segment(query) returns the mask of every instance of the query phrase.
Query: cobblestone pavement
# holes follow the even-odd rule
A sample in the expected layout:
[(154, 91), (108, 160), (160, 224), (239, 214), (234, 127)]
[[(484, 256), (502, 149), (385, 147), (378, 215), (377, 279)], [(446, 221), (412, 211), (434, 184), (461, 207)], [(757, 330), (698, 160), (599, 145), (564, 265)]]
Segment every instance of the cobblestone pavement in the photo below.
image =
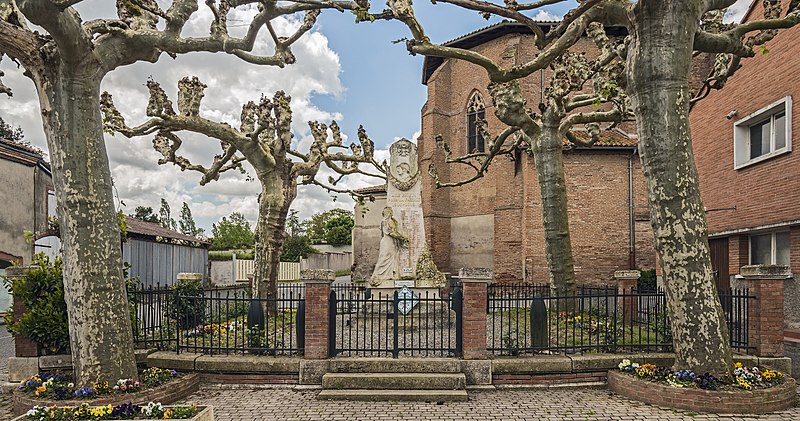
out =
[(424, 420), (665, 420), (721, 419), (726, 420), (800, 420), (800, 407), (776, 414), (760, 416), (701, 414), (655, 407), (623, 399), (603, 389), (593, 389), (507, 390), (470, 392), (470, 401), (457, 403), (417, 403), (317, 401), (316, 397), (317, 391), (296, 391), (292, 389), (253, 389), (205, 387), (185, 401), (213, 405), (217, 421), (292, 420), (373, 420), (401, 419)]

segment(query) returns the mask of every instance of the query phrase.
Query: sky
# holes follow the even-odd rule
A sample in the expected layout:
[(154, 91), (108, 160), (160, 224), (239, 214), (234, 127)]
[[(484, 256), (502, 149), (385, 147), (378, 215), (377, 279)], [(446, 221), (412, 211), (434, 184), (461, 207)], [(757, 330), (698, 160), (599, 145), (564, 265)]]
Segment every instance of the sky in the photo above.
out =
[[(226, 54), (193, 53), (172, 59), (164, 54), (157, 63), (139, 63), (118, 69), (106, 76), (102, 88), (114, 96), (115, 103), (130, 125), (143, 123), (147, 97), (145, 83), (149, 77), (160, 83), (174, 101), (178, 80), (185, 76), (197, 76), (208, 86), (201, 110), (202, 116), (237, 126), (242, 104), (282, 89), (292, 97), (293, 129), (298, 149), (303, 150), (312, 141), (306, 121), (315, 120), (328, 124), (335, 118), (348, 138), (355, 139), (359, 125), (363, 125), (376, 145), (378, 160), (388, 159), (388, 145), (398, 138), (416, 139), (420, 132), (420, 111), (426, 99), (426, 88), (421, 83), (422, 56), (409, 56), (404, 43), (391, 42), (409, 36), (406, 27), (396, 22), (355, 23), (353, 14), (327, 10), (322, 13), (313, 29), (293, 45), (297, 63), (283, 68), (251, 65)], [(156, 164), (160, 156), (152, 147), (150, 136), (132, 139), (107, 135), (107, 145), (118, 208), (131, 214), (136, 206), (152, 206), (157, 213), (161, 197), (170, 203), (173, 217), (177, 219), (183, 202), (188, 203), (199, 226), (210, 233), (211, 225), (232, 212), (242, 212), (252, 223), (257, 215), (258, 184), (237, 172), (225, 172), (218, 181), (199, 187), (200, 174), (192, 171), (181, 172), (177, 166)], [(6, 73), (3, 82), (14, 90), (13, 98), (0, 97), (0, 115), (6, 122), (23, 128), (27, 141), (47, 152), (34, 86), (11, 61), (7, 59), (0, 62), (0, 69)], [(417, 0), (415, 12), (432, 41), (441, 43), (498, 21), (497, 17), (487, 21), (476, 13), (447, 4)], [(334, 207), (352, 210), (352, 200), (346, 195), (333, 196), (316, 186), (301, 186), (293, 206), (301, 219)], [(208, 164), (219, 151), (219, 143), (199, 136), (184, 135), (181, 152), (194, 163)], [(84, 0), (77, 8), (84, 20), (115, 17), (114, 2), (107, 0)], [(206, 33), (212, 15), (200, 0), (200, 10), (189, 23), (184, 35), (202, 36)], [(255, 13), (254, 9), (238, 8), (228, 16), (232, 35), (240, 34)], [(530, 13), (538, 20), (554, 20), (564, 15), (576, 2), (569, 1)], [(290, 33), (300, 25), (302, 16), (278, 18), (274, 26), (280, 35)], [(381, 184), (381, 180), (351, 175), (339, 186), (355, 188)], [(730, 20), (739, 21), (751, 0), (739, 0), (730, 9)], [(273, 52), (267, 35), (257, 41), (256, 52), (267, 54)], [(373, 11), (383, 9), (383, 3), (374, 2)], [(157, 0), (165, 10), (171, 1)], [(320, 178), (326, 180), (328, 169)]]

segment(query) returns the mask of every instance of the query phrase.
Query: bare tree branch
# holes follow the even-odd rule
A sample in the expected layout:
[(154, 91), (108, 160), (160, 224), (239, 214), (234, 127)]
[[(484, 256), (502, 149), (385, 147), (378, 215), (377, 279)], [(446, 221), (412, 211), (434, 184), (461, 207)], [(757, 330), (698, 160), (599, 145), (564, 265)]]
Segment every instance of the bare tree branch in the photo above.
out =
[[(800, 23), (800, 3), (796, 2), (791, 3), (784, 18), (780, 18), (782, 8), (780, 0), (764, 0), (764, 19), (746, 22), (739, 25), (728, 25), (722, 24), (722, 20), (729, 1), (721, 1), (708, 0), (707, 5), (712, 11), (704, 15), (702, 25), (695, 35), (694, 48), (698, 52), (717, 53), (713, 68), (701, 87), (690, 101), (690, 107), (707, 97), (711, 91), (720, 89), (725, 86), (726, 82), (741, 66), (741, 59), (756, 56), (755, 47), (762, 46), (775, 37), (779, 29), (792, 27)], [(756, 33), (744, 39), (746, 35), (752, 32)]]
[[(448, 163), (459, 163), (467, 165), (473, 168), (476, 172), (471, 176), (463, 180), (452, 182), (442, 182), (434, 164), (430, 164), (428, 170), (429, 175), (433, 178), (437, 188), (448, 187), (455, 187), (465, 185), (483, 177), (488, 170), (495, 157), (502, 155), (508, 155), (514, 152), (523, 143), (524, 135), (520, 134), (509, 146), (504, 145), (511, 135), (519, 132), (519, 128), (509, 127), (504, 130), (495, 138), (490, 141), (491, 148), (480, 158), (478, 158), (480, 165), (476, 166), (462, 158), (448, 159)], [(436, 135), (436, 141), (437, 147), (444, 147), (445, 143), (440, 135)]]
[(15, 0), (19, 9), (31, 22), (44, 28), (53, 38), (64, 61), (73, 63), (79, 61), (88, 54), (91, 49), (92, 40), (88, 33), (81, 24), (81, 20), (77, 12), (71, 7), (63, 10), (49, 0)]
[(478, 0), (438, 0), (444, 3), (449, 3), (463, 8), (477, 11), (482, 13), (488, 18), (491, 14), (515, 20), (523, 24), (531, 30), (535, 37), (535, 43), (538, 48), (543, 47), (545, 42), (545, 35), (539, 23), (530, 18), (513, 8), (503, 7), (489, 2)]

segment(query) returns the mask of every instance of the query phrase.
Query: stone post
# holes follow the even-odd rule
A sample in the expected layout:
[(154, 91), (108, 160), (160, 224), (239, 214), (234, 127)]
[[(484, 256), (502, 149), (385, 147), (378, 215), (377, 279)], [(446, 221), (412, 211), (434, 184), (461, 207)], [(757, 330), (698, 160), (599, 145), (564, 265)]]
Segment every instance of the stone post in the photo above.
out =
[[(14, 334), (15, 356), (9, 357), (8, 366), (8, 380), (11, 382), (18, 382), (38, 373), (39, 369), (38, 361), (39, 349), (36, 342), (24, 336), (20, 335)], [(12, 280), (24, 277), (26, 271), (40, 268), (37, 266), (13, 266), (6, 269), (6, 277), (10, 280)], [(28, 311), (23, 301), (14, 296), (12, 305), (15, 323)]]
[(462, 344), (463, 358), (467, 360), (484, 359), (488, 358), (487, 349), (487, 313), (486, 309), (487, 301), (487, 292), (488, 284), (493, 280), (493, 274), (491, 270), (486, 268), (462, 268), (459, 272), (459, 278), (462, 284), (463, 292)]
[(634, 295), (633, 290), (637, 287), (637, 282), (641, 274), (640, 270), (621, 270), (613, 272), (615, 277), (617, 291), (619, 295), (617, 305), (617, 314), (623, 314), (625, 322), (631, 322), (636, 320), (638, 315), (638, 298)]
[(329, 305), (331, 288), (331, 284), (335, 277), (334, 271), (327, 269), (307, 269), (301, 271), (301, 279), (305, 285), (305, 344), (304, 357), (308, 359), (324, 359), (329, 357), (329, 320), (330, 310)]
[(788, 266), (780, 265), (752, 265), (741, 267), (740, 273), (749, 289), (749, 294), (757, 298), (748, 301), (748, 345), (755, 348), (757, 355), (763, 357), (782, 357), (784, 352), (784, 284), (786, 279), (790, 277), (791, 273)]
[(200, 273), (181, 272), (176, 275), (176, 277), (177, 281), (188, 280), (197, 281), (201, 281), (202, 283), (203, 277), (204, 276)]

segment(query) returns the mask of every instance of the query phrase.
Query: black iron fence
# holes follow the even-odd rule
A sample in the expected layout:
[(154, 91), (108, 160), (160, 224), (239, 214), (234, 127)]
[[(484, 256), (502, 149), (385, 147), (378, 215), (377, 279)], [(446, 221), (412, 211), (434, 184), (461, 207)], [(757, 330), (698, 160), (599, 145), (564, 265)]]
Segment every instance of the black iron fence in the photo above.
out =
[(429, 291), (407, 295), (400, 292), (389, 293), (343, 288), (332, 288), (330, 295), (329, 355), (362, 356), (419, 356), (442, 357), (461, 355), (461, 320), (463, 313), (463, 295), (461, 288), (454, 288), (451, 294), (444, 296)]
[(134, 343), (137, 348), (155, 348), (161, 350), (185, 351), (210, 354), (245, 354), (278, 355), (300, 354), (304, 351), (305, 309), (304, 286), (300, 284), (288, 285), (279, 285), (277, 297), (269, 299), (254, 298), (247, 288), (222, 288), (206, 289), (200, 294), (179, 294), (175, 291), (158, 285), (129, 290), (130, 301), (135, 315), (134, 332)]
[[(490, 353), (501, 355), (517, 355), (535, 353), (552, 353), (571, 354), (591, 352), (672, 352), (672, 334), (666, 306), (666, 298), (663, 290), (641, 292), (634, 289), (621, 293), (614, 288), (579, 288), (574, 296), (551, 296), (547, 286), (515, 285), (491, 285), (488, 292), (487, 349)], [(749, 300), (756, 299), (746, 291), (730, 289), (719, 294), (724, 309), (732, 347), (739, 351), (748, 351), (747, 313)]]

